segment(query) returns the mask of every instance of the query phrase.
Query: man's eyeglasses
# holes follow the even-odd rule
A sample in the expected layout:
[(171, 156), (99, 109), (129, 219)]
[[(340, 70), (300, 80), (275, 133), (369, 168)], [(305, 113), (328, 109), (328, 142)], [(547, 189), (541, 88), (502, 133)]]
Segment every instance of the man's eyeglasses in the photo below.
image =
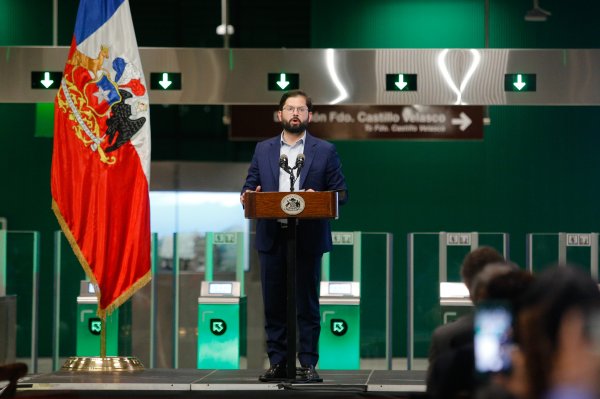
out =
[(302, 114), (308, 111), (308, 107), (304, 106), (298, 107), (288, 106), (284, 106), (282, 109), (287, 112), (294, 112), (294, 110), (298, 112), (296, 113)]

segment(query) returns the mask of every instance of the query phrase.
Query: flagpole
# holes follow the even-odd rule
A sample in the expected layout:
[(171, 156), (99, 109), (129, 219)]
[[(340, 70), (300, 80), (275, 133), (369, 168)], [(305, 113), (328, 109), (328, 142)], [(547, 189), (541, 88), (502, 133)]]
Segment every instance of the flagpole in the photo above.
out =
[(100, 354), (101, 358), (106, 358), (106, 331), (105, 326), (106, 328), (106, 322), (105, 318), (101, 318), (101, 329), (100, 350)]

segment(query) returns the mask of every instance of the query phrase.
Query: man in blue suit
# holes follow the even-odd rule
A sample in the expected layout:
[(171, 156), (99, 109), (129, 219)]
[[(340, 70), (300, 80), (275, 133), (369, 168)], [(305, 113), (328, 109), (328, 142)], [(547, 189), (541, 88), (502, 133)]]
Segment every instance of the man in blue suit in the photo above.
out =
[[(263, 191), (267, 192), (290, 191), (290, 177), (279, 165), (281, 155), (285, 154), (293, 166), (299, 154), (304, 154), (305, 160), (300, 176), (295, 183), (294, 191), (339, 191), (339, 201), (341, 205), (347, 201), (347, 189), (339, 158), (334, 145), (310, 135), (306, 129), (312, 117), (312, 102), (305, 92), (298, 90), (285, 93), (281, 98), (277, 115), (283, 127), (282, 133), (275, 137), (258, 143), (242, 190), (241, 201), (243, 205), (245, 193), (251, 191)], [(301, 219), (297, 225), (296, 297), (299, 338), (298, 359), (304, 371), (304, 379), (308, 382), (322, 382), (315, 369), (318, 359), (318, 341), (320, 333), (320, 317), (318, 291), (320, 280), (322, 255), (332, 249), (331, 230), (329, 220), (323, 219), (313, 220)], [(287, 260), (286, 221), (259, 219), (256, 225), (256, 245), (261, 266), (261, 278), (265, 316), (265, 327), (270, 368), (258, 379), (265, 382), (286, 379), (286, 335), (286, 268)]]

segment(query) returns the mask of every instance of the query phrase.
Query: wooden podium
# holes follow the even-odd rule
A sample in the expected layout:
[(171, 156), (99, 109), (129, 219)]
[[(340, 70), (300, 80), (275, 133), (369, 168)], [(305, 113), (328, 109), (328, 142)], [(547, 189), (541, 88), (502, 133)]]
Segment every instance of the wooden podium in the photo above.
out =
[(324, 192), (246, 192), (244, 205), (245, 217), (249, 219), (287, 219), (288, 226), (287, 231), (287, 266), (286, 271), (287, 279), (286, 283), (287, 289), (287, 379), (291, 382), (296, 381), (296, 321), (297, 317), (296, 306), (296, 233), (298, 219), (336, 219), (338, 215), (338, 192), (332, 191)]

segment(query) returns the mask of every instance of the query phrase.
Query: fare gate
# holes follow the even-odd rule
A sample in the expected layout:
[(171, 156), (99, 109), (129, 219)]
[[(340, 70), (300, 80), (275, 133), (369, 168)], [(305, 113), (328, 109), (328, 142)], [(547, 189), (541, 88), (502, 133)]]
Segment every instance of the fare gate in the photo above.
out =
[(201, 294), (198, 300), (198, 340), (197, 369), (240, 369), (240, 353), (241, 343), (245, 341), (245, 298), (240, 297), (240, 283), (236, 281), (219, 281), (211, 282), (203, 281), (201, 287)]
[[(102, 325), (100, 318), (96, 317), (97, 305), (97, 298), (95, 294), (94, 287), (92, 283), (88, 281), (81, 281), (80, 286), (80, 294), (77, 298), (77, 328), (76, 351), (76, 356), (89, 356), (93, 357), (100, 356)], [(106, 317), (105, 325), (106, 333), (106, 356), (118, 356), (119, 322), (119, 309), (115, 309), (110, 316)]]
[(526, 248), (527, 262), (527, 269), (534, 273), (538, 273), (546, 268), (555, 264), (562, 265), (568, 264), (585, 269), (596, 281), (598, 278), (598, 258), (599, 233), (572, 233), (560, 232), (558, 233), (533, 233), (527, 234), (527, 244)]
[(320, 282), (321, 333), (319, 343), (319, 352), (320, 356), (319, 369), (348, 370), (360, 369), (360, 284), (356, 282)]
[(450, 322), (463, 315), (472, 311), (472, 305), (467, 287), (461, 282), (460, 267), (465, 256), (471, 251), (482, 246), (495, 247), (508, 261), (509, 257), (509, 237), (508, 233), (454, 232), (432, 232), (430, 233), (408, 233), (408, 305), (407, 354), (407, 369), (412, 370), (414, 358), (427, 358), (432, 331), (439, 325)]

